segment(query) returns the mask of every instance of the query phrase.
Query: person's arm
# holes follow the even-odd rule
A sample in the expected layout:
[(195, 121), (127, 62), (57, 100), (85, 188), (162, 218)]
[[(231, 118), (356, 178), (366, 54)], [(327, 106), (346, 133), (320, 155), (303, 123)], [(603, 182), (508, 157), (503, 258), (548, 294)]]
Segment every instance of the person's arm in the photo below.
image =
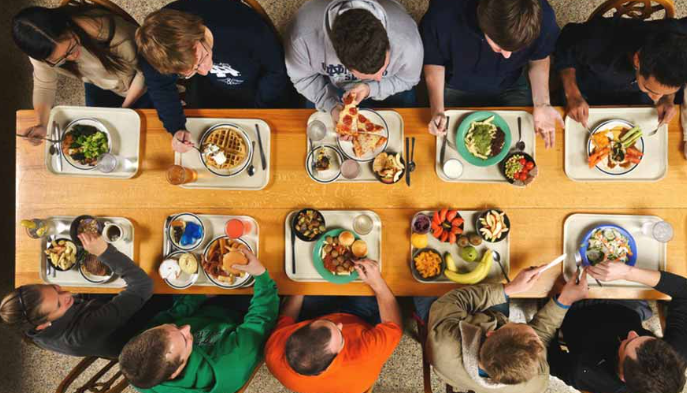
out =
[(287, 297), (282, 306), (280, 317), (288, 317), (294, 320), (298, 320), (303, 303), (304, 299), (304, 295), (292, 295)]
[(448, 324), (457, 326), (460, 322), (469, 316), (483, 311), (495, 305), (507, 302), (503, 284), (478, 284), (455, 289), (442, 296), (433, 303), (430, 311), (428, 327), (432, 329), (439, 324)]
[(554, 57), (555, 61), (554, 67), (556, 72), (560, 75), (566, 99), (566, 115), (588, 128), (589, 105), (583, 97), (577, 82), (577, 72), (581, 66), (588, 63), (591, 50), (590, 43), (599, 36), (594, 37), (592, 23), (588, 22), (583, 24), (572, 23), (565, 26), (562, 30), (556, 45)]
[(355, 269), (358, 273), (362, 281), (369, 285), (375, 294), (377, 300), (380, 313), (380, 318), (383, 324), (390, 322), (402, 327), (402, 319), (399, 305), (395, 297), (381, 275), (377, 262), (365, 258), (364, 260), (356, 261), (355, 265)]
[(301, 38), (289, 39), (287, 35), (285, 42), (285, 61), (288, 74), (297, 91), (316, 106), (318, 110), (330, 113), (339, 103), (338, 95), (336, 87), (329, 81), (327, 76), (318, 73), (316, 66), (311, 64), (306, 44)]
[(155, 69), (140, 55), (138, 61), (139, 66), (143, 72), (148, 89), (148, 92), (160, 119), (168, 133), (173, 135), (178, 131), (186, 129), (186, 118), (184, 114), (182, 104), (176, 84), (178, 77), (172, 74), (168, 75), (162, 74)]
[(545, 141), (546, 148), (552, 148), (555, 144), (555, 135), (556, 123), (558, 123), (563, 127), (564, 125), (563, 120), (559, 113), (550, 105), (549, 86), (549, 78), (550, 56), (543, 59), (529, 62), (529, 69), (528, 74), (532, 90), (532, 95), (534, 106), (533, 116), (535, 125), (535, 131), (542, 136)]
[(444, 103), (445, 77), (445, 67), (440, 65), (426, 64), (424, 67), (424, 74), (427, 87), (431, 111), (431, 120), (428, 129), (431, 134), (438, 135), (445, 135), (447, 126)]
[[(398, 48), (391, 48), (391, 51), (396, 50), (402, 50), (402, 55), (394, 61), (401, 64), (394, 74), (383, 77), (381, 81), (366, 81), (370, 89), (369, 98), (377, 100), (383, 100), (392, 95), (409, 90), (419, 83), (421, 77), (424, 54), (423, 44), (416, 27), (409, 37), (402, 38), (403, 46)], [(399, 65), (394, 65), (395, 69)], [(391, 68), (391, 63), (388, 68)]]
[(122, 108), (128, 108), (135, 104), (139, 98), (145, 94), (147, 88), (145, 84), (145, 77), (141, 71), (137, 71), (137, 72), (127, 92), (127, 94), (122, 104)]
[(675, 99), (675, 94), (670, 95), (666, 95), (662, 97), (656, 103), (656, 107), (658, 114), (659, 127), (664, 124), (668, 124), (677, 113), (677, 109), (674, 103)]
[(256, 57), (260, 60), (261, 70), (259, 77), (256, 98), (256, 106), (259, 108), (267, 108), (276, 106), (287, 91), (290, 82), (286, 70), (284, 59), (284, 50), (275, 33), (266, 23), (262, 28), (262, 37), (260, 47), (256, 49)]
[(566, 99), (566, 115), (583, 125), (588, 130), (589, 106), (583, 97), (576, 80), (576, 69), (571, 67), (560, 70), (560, 75)]
[[(17, 130), (17, 133), (28, 136), (42, 137), (46, 136), (48, 123), (51, 109), (54, 103), (58, 82), (58, 75), (56, 71), (42, 62), (29, 58), (33, 68), (33, 107), (38, 119), (37, 124), (22, 130)], [(42, 140), (37, 139), (35, 140), (29, 140), (29, 142), (35, 145), (42, 143)]]

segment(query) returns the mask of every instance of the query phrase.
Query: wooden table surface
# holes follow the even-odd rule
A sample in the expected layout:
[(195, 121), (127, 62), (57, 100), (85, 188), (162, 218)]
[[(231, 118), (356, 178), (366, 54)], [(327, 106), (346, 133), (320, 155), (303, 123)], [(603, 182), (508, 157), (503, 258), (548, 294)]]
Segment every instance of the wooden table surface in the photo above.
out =
[[(409, 222), (415, 211), (448, 206), (465, 210), (497, 207), (506, 211), (511, 219), (511, 278), (528, 266), (546, 263), (562, 253), (563, 223), (567, 216), (577, 213), (632, 214), (656, 214), (675, 227), (675, 239), (668, 244), (668, 271), (687, 276), (687, 167), (681, 151), (682, 132), (677, 115), (669, 125), (669, 169), (666, 178), (654, 183), (579, 183), (568, 179), (564, 171), (564, 141), (562, 128), (556, 131), (556, 148), (546, 150), (541, 139), (537, 137), (536, 158), (540, 173), (536, 181), (523, 190), (506, 184), (467, 184), (442, 182), (434, 170), (435, 138), (426, 132), (430, 114), (427, 108), (397, 109), (405, 121), (405, 136), (416, 136), (416, 168), (410, 189), (404, 182), (392, 186), (376, 183), (319, 185), (307, 176), (304, 166), (306, 152), (305, 125), (313, 110), (188, 110), (188, 117), (261, 118), (272, 128), (271, 181), (262, 191), (191, 190), (169, 185), (165, 177), (166, 169), (173, 164), (174, 155), (170, 145), (171, 138), (152, 110), (141, 110), (141, 171), (131, 180), (76, 178), (51, 175), (45, 168), (43, 146), (37, 147), (18, 142), (16, 161), (16, 286), (39, 282), (40, 241), (29, 239), (18, 224), (19, 219), (65, 215), (123, 216), (135, 224), (135, 261), (154, 278), (156, 293), (179, 293), (166, 285), (157, 273), (162, 251), (162, 224), (169, 214), (186, 211), (204, 214), (250, 215), (260, 224), (260, 257), (283, 294), (372, 294), (364, 284), (297, 283), (287, 278), (284, 269), (284, 219), (289, 212), (298, 208), (375, 210), (383, 221), (383, 275), (396, 295), (442, 295), (455, 284), (421, 284), (412, 278), (409, 268)], [(666, 298), (652, 289), (601, 288), (592, 290), (591, 296), (599, 298)], [(561, 270), (551, 268), (538, 282), (535, 288), (520, 297), (545, 297)], [(35, 124), (35, 113), (30, 110), (17, 111), (17, 130)], [(251, 290), (228, 291), (212, 287), (197, 287), (182, 291), (188, 293), (245, 293)], [(96, 288), (69, 288), (78, 292), (114, 292)], [(531, 111), (532, 108), (507, 108)]]

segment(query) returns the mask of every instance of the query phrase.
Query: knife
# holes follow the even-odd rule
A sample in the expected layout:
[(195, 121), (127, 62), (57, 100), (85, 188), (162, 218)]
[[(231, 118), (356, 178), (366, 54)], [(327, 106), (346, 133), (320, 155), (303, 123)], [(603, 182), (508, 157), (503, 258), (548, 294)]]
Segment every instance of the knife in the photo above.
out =
[(163, 246), (163, 253), (164, 253), (163, 257), (167, 256), (170, 252), (171, 251), (169, 245), (170, 247), (169, 230), (169, 226), (173, 216), (172, 217), (171, 215), (166, 218), (165, 222), (164, 227), (163, 239), (165, 239)]
[(293, 225), (291, 225), (291, 236), (292, 256), (292, 274), (295, 275), (296, 273), (296, 258), (295, 247), (296, 237), (295, 232), (293, 228)]
[(409, 139), (407, 136), (405, 139), (405, 143), (406, 173), (406, 182), (409, 187), (410, 185), (410, 171), (408, 167), (409, 163)]
[(545, 264), (544, 268), (540, 271), (543, 272), (551, 268), (560, 263), (566, 258), (567, 254), (564, 253), (546, 265)]
[[(57, 161), (57, 166), (58, 172), (62, 172), (63, 169), (62, 164), (62, 150), (60, 144), (62, 143), (57, 143), (59, 144), (55, 144), (58, 154)], [(53, 120), (53, 127), (52, 138), (54, 139), (61, 140), (62, 134), (61, 130), (57, 122)], [(55, 134), (57, 134), (57, 138), (55, 138)]]
[(446, 128), (445, 133), (440, 152), (440, 163), (443, 165), (445, 157), (445, 153), (448, 137), (448, 132), (450, 121), (450, 117), (446, 115)]
[(263, 171), (266, 170), (267, 166), (266, 159), (264, 152), (263, 144), (261, 139), (260, 130), (260, 129), (257, 123), (255, 125), (258, 141), (260, 153), (262, 167)]

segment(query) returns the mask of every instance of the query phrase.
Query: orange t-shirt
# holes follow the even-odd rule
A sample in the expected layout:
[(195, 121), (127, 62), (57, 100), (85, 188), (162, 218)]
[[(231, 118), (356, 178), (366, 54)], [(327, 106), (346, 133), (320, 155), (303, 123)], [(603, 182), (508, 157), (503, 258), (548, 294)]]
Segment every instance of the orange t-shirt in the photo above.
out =
[(298, 374), (289, 365), (285, 355), (286, 342), (292, 333), (313, 320), (296, 323), (292, 317), (280, 316), (276, 327), (265, 346), (265, 362), (271, 373), (288, 389), (301, 393), (362, 393), (371, 387), (377, 379), (383, 365), (399, 343), (402, 336), (402, 328), (396, 324), (389, 322), (371, 326), (356, 316), (350, 314), (336, 313), (317, 318), (343, 324), (342, 332), (345, 342), (343, 349), (335, 358), (327, 370), (316, 376), (306, 376)]

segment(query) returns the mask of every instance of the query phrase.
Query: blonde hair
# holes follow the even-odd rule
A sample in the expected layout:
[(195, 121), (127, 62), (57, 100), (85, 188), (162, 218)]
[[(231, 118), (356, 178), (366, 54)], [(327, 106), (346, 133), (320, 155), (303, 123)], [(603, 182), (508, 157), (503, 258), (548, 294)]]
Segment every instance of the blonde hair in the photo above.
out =
[(497, 330), (485, 340), (480, 350), (479, 357), (481, 364), (494, 382), (510, 385), (519, 384), (528, 381), (537, 375), (541, 366), (545, 361), (545, 347), (536, 335), (521, 329), (508, 328)]
[(192, 14), (169, 9), (162, 9), (148, 15), (136, 33), (136, 41), (139, 52), (153, 68), (164, 74), (170, 74), (187, 72), (194, 67), (196, 60), (195, 44), (205, 38), (205, 29), (202, 18)]

